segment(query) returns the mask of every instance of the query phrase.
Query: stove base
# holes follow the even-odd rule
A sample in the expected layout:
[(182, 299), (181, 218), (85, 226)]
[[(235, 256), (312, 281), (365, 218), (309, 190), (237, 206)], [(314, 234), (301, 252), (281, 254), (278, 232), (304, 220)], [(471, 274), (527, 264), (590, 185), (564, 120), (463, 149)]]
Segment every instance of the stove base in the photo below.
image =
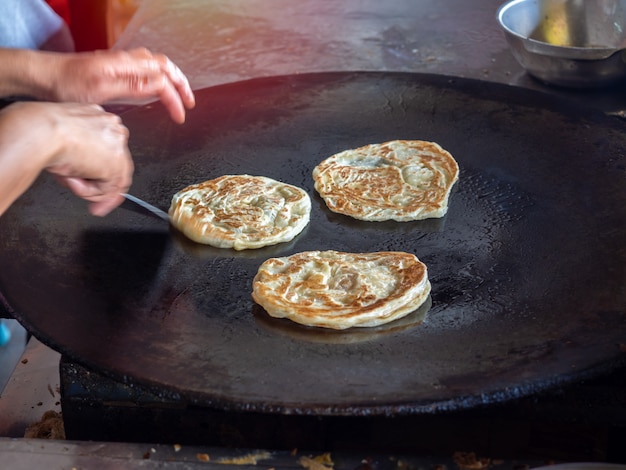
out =
[(62, 358), (60, 364), (62, 407), (67, 438), (75, 440), (170, 443), (185, 445), (206, 445), (231, 448), (256, 448), (280, 450), (303, 449), (408, 453), (414, 455), (451, 455), (457, 452), (471, 452), (486, 457), (504, 459), (542, 459), (548, 461), (596, 461), (626, 463), (626, 371), (543, 396), (524, 399), (512, 403), (446, 414), (386, 417), (324, 417), (232, 412), (194, 406), (161, 398), (149, 392), (119, 383)]

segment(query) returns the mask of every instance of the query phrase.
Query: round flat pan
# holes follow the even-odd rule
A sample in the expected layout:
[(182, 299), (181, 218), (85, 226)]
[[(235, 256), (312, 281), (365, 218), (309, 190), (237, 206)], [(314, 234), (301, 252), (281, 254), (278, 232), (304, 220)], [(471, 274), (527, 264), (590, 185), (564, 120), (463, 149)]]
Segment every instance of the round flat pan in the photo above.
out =
[[(311, 223), (293, 242), (243, 253), (187, 243), (160, 220), (119, 208), (103, 220), (89, 216), (83, 203), (44, 175), (0, 220), (0, 289), (10, 310), (38, 338), (75, 361), (124, 383), (140, 385), (167, 397), (230, 410), (329, 415), (364, 415), (454, 410), (526, 396), (624, 366), (626, 331), (626, 127), (621, 121), (524, 89), (442, 76), (375, 73), (330, 73), (260, 79), (199, 90), (198, 105), (182, 127), (172, 123), (160, 104), (133, 109), (122, 116), (130, 131), (137, 172), (131, 193), (167, 210), (172, 195), (184, 186), (227, 174), (264, 175), (306, 188), (313, 200)], [(251, 281), (259, 265), (268, 257), (325, 249), (361, 252), (398, 249), (414, 253), (428, 265), (433, 291), (428, 305), (400, 321), (378, 328), (339, 332), (313, 329), (270, 318), (251, 300)], [(314, 190), (311, 172), (316, 164), (337, 151), (392, 139), (436, 140), (456, 157), (462, 172), (451, 196), (449, 212), (443, 219), (404, 223), (366, 223), (329, 212)]]

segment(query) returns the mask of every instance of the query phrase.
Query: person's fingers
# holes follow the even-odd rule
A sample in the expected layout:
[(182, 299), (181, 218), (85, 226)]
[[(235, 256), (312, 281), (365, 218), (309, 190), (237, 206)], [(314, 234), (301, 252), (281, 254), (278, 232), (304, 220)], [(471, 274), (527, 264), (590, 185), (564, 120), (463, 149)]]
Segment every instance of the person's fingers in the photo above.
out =
[(162, 81), (160, 85), (156, 84), (157, 88), (153, 91), (158, 97), (168, 111), (172, 119), (179, 124), (185, 123), (186, 115), (185, 106), (180, 95), (168, 81)]
[(112, 195), (111, 197), (101, 201), (93, 202), (89, 205), (89, 211), (93, 216), (103, 217), (107, 215), (121, 204), (124, 200), (123, 196), (118, 195), (116, 196)]
[(184, 105), (188, 109), (192, 109), (195, 105), (195, 97), (188, 80), (179, 67), (174, 64), (168, 57), (162, 56), (165, 62), (163, 67), (167, 75), (175, 87)]
[(90, 213), (96, 216), (105, 216), (121, 204), (124, 200), (123, 193), (128, 191), (130, 185), (104, 184), (100, 182), (78, 178), (70, 177), (68, 178), (63, 178), (61, 183), (76, 195), (90, 202), (89, 207)]
[(137, 59), (144, 59), (146, 68), (153, 71), (159, 71), (168, 77), (178, 92), (186, 108), (192, 108), (195, 104), (195, 98), (192, 90), (187, 78), (180, 68), (171, 60), (166, 55), (158, 53), (153, 53), (149, 50), (145, 48), (140, 48), (129, 51), (129, 55)]
[(153, 54), (144, 47), (127, 52), (128, 67), (119, 68), (112, 86), (118, 85), (113, 93), (120, 95), (126, 93), (136, 97), (147, 97), (154, 96), (159, 98), (175, 121), (181, 123), (185, 120), (185, 109), (192, 109), (195, 105), (195, 97), (187, 78), (179, 68), (166, 56), (162, 54)]
[(57, 73), (60, 77), (54, 98), (59, 101), (75, 101), (85, 103), (105, 103), (122, 99), (135, 99), (156, 98), (161, 100), (174, 120), (179, 123), (184, 122), (186, 110), (195, 107), (195, 97), (185, 73), (165, 55), (152, 52), (145, 48), (138, 48), (127, 51), (99, 51), (77, 54), (58, 61), (63, 65)]
[(180, 124), (184, 123), (186, 115), (185, 106), (180, 94), (170, 81), (166, 77), (161, 74), (153, 74), (142, 77), (141, 88), (137, 89), (136, 93), (147, 97), (154, 96), (158, 98), (167, 110), (174, 121)]

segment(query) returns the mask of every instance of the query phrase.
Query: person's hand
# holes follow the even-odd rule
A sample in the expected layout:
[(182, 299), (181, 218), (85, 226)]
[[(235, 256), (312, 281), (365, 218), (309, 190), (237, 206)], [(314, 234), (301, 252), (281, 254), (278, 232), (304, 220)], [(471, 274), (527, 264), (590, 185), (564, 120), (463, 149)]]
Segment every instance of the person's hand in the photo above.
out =
[(175, 122), (184, 123), (186, 110), (195, 107), (195, 98), (187, 79), (181, 70), (165, 55), (153, 53), (145, 48), (140, 48), (127, 51), (101, 51), (71, 54), (57, 54), (51, 72), (53, 79), (51, 98), (56, 101), (72, 101), (76, 102), (104, 104), (113, 100), (130, 99), (159, 98)]
[(59, 182), (78, 196), (90, 201), (90, 213), (103, 217), (120, 204), (132, 181), (133, 164), (128, 147), (128, 131), (118, 116), (104, 111), (99, 105), (91, 104), (34, 102), (21, 102), (10, 105), (0, 112), (0, 213), (27, 189), (41, 171), (46, 170), (55, 175)]
[(128, 145), (129, 131), (122, 123), (119, 116), (106, 112), (98, 105), (59, 104), (63, 109), (58, 110), (57, 122), (62, 126), (64, 139), (60, 149), (45, 169), (54, 174), (62, 185), (66, 186), (76, 195), (90, 201), (90, 213), (101, 216), (106, 215), (123, 201), (123, 193), (127, 192), (131, 184), (134, 167)]

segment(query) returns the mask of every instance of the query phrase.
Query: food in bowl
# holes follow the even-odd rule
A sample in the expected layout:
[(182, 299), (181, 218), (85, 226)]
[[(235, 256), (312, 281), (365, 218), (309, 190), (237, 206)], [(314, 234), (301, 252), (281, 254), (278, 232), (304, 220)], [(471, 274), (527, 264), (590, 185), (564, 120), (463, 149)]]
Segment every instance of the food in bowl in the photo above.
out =
[(547, 83), (572, 87), (583, 87), (602, 86), (623, 80), (626, 76), (626, 0), (585, 1), (581, 0), (512, 0), (501, 6), (497, 13), (497, 17), (514, 56), (529, 74)]

